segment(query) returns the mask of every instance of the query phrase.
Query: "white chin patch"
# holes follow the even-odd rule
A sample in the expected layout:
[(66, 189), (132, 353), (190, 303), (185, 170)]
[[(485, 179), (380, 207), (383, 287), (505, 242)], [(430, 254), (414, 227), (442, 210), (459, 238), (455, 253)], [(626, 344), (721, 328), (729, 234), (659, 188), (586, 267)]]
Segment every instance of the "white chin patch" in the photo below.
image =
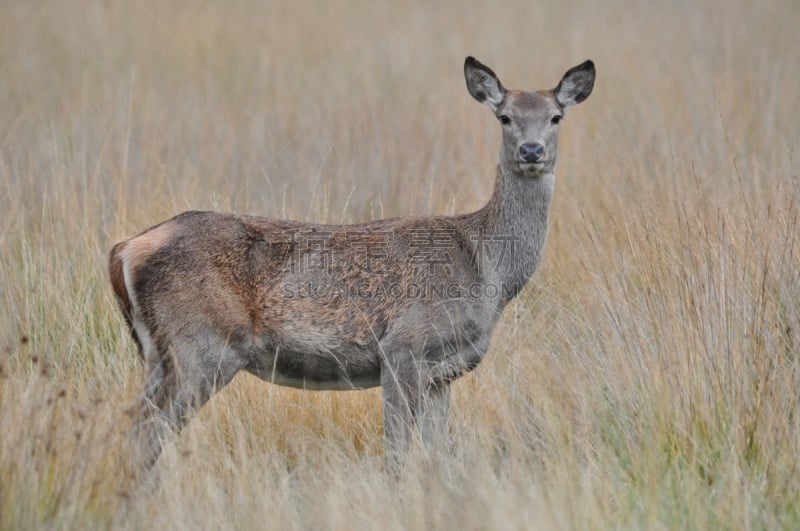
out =
[(520, 163), (520, 169), (525, 173), (532, 173), (540, 171), (544, 168), (544, 163)]

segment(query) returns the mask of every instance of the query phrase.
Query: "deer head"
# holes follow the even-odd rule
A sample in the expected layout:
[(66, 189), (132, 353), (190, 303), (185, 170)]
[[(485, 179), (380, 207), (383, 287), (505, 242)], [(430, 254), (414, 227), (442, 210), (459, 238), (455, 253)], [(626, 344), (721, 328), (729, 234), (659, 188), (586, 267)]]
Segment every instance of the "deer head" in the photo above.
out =
[(489, 68), (472, 57), (466, 57), (464, 71), (468, 90), (473, 97), (490, 108), (501, 123), (503, 139), (500, 155), (500, 165), (506, 170), (523, 177), (534, 178), (544, 174), (553, 173), (557, 157), (558, 129), (567, 108), (585, 100), (592, 93), (595, 77), (594, 63), (589, 60), (568, 70), (554, 89), (531, 92), (505, 89), (495, 73)]

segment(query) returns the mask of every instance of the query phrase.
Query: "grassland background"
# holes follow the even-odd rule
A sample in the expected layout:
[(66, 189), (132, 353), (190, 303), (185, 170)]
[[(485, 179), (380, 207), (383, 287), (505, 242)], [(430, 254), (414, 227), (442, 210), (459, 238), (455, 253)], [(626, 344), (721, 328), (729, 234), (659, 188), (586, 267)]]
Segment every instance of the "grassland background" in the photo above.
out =
[[(798, 147), (800, 143), (800, 5), (791, 0), (675, 2), (420, 2), (112, 1), (0, 2), (0, 528), (192, 528), (731, 529), (800, 527), (800, 283)], [(509, 88), (552, 88), (567, 68), (590, 57), (599, 69), (594, 94), (570, 113), (561, 128), (560, 162), (545, 260), (531, 284), (506, 311), (483, 366), (455, 385), (453, 435), (458, 451), (442, 470), (414, 461), (399, 479), (383, 472), (379, 393), (305, 393), (273, 387), (244, 375), (218, 395), (162, 457), (158, 485), (140, 488), (127, 476), (124, 431), (143, 372), (115, 305), (105, 275), (106, 252), (114, 241), (186, 209), (219, 209), (324, 222), (352, 222), (386, 216), (465, 212), (480, 207), (491, 195), (500, 131), (492, 115), (465, 92), (461, 62), (470, 53), (493, 67)]]

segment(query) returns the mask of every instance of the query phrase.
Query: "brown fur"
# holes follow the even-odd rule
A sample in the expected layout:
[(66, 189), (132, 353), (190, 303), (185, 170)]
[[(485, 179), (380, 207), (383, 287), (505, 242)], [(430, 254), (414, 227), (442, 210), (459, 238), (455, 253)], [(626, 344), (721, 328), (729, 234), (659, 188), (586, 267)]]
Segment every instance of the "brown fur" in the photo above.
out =
[(124, 280), (123, 263), (121, 255), (128, 241), (122, 241), (113, 246), (109, 254), (109, 275), (112, 287), (115, 294), (121, 311), (131, 334), (137, 346), (139, 354), (143, 356), (142, 347), (138, 335), (133, 325), (131, 314), (132, 306), (126, 285)]
[(166, 246), (174, 232), (174, 228), (173, 224), (167, 221), (149, 229), (141, 234), (129, 239), (124, 247), (120, 252), (124, 257), (126, 266), (128, 267), (129, 272), (134, 280), (141, 265), (147, 261), (153, 254), (163, 247)]
[(109, 255), (109, 275), (112, 288), (120, 304), (121, 309), (124, 315), (130, 317), (131, 305), (124, 279), (122, 258), (120, 254), (125, 248), (126, 242), (124, 241), (114, 245)]

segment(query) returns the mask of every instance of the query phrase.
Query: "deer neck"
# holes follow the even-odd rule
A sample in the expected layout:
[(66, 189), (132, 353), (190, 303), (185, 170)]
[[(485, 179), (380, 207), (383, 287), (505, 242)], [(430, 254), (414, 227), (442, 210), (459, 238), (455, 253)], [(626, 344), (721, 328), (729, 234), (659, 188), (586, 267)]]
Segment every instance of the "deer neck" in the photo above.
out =
[(493, 196), (482, 210), (479, 231), (483, 232), (483, 248), (479, 250), (484, 279), (498, 288), (498, 301), (501, 307), (518, 294), (533, 274), (540, 260), (545, 240), (549, 210), (554, 186), (554, 173), (545, 173), (535, 177), (517, 175), (501, 162), (497, 169), (497, 177)]

